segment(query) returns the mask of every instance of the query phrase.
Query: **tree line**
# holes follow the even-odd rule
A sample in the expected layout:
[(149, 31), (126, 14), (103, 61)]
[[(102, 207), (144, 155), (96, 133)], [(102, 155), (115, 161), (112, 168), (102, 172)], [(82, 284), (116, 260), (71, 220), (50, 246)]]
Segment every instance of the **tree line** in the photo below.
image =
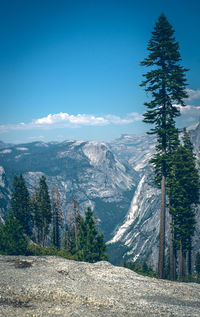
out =
[(24, 254), (47, 255), (59, 255), (77, 260), (83, 261), (94, 262), (107, 259), (106, 247), (103, 234), (99, 234), (94, 215), (90, 207), (86, 209), (85, 218), (81, 215), (77, 201), (74, 197), (71, 208), (68, 212), (68, 218), (64, 229), (64, 220), (61, 199), (58, 189), (53, 190), (49, 195), (48, 185), (45, 176), (42, 176), (39, 181), (39, 187), (34, 186), (34, 190), (31, 196), (28, 190), (22, 173), (20, 176), (14, 176), (13, 187), (13, 191), (11, 199), (11, 205), (12, 211), (8, 214), (4, 224), (0, 225), (0, 253), (12, 255)]
[(147, 47), (149, 54), (141, 63), (142, 66), (146, 66), (150, 69), (147, 73), (143, 75), (145, 79), (141, 83), (150, 98), (145, 104), (147, 110), (144, 115), (144, 122), (154, 126), (150, 130), (149, 134), (155, 134), (157, 138), (156, 153), (151, 160), (155, 171), (155, 182), (161, 189), (160, 233), (159, 246), (158, 275), (161, 279), (166, 277), (166, 244), (165, 239), (166, 217), (166, 207), (169, 213), (170, 223), (170, 237), (169, 254), (170, 258), (169, 273), (169, 277), (173, 280), (177, 278), (177, 261), (179, 261), (179, 277), (183, 278), (187, 272), (191, 275), (192, 244), (192, 240), (195, 230), (195, 207), (199, 202), (199, 187), (200, 189), (199, 177), (189, 133), (184, 128), (182, 142), (180, 139), (180, 132), (176, 126), (175, 118), (180, 116), (180, 108), (185, 106), (185, 101), (187, 97), (186, 85), (187, 86), (185, 74), (187, 70), (180, 65), (181, 58), (179, 50), (179, 45), (174, 36), (174, 30), (163, 13), (161, 14), (155, 26), (150, 40)]

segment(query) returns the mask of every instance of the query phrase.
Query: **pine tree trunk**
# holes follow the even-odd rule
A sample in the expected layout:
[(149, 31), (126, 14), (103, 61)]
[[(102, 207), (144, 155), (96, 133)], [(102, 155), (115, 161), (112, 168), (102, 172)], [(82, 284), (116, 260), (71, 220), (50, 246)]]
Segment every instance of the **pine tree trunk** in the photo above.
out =
[(173, 277), (174, 275), (174, 280), (178, 279), (177, 278), (176, 269), (176, 260), (177, 256), (176, 258), (177, 254), (176, 256), (176, 251), (174, 248), (174, 262), (173, 269), (174, 267), (174, 272)]
[(190, 248), (188, 252), (188, 274), (191, 275), (192, 269), (192, 254), (191, 245)]
[(179, 278), (183, 278), (185, 275), (185, 254), (183, 250), (182, 242), (180, 242), (180, 265), (179, 274)]
[(176, 264), (175, 253), (173, 239), (174, 239), (173, 230), (173, 218), (171, 214), (170, 215), (170, 278), (171, 280), (175, 280), (176, 278)]
[(42, 234), (42, 247), (45, 247), (45, 238), (44, 229), (43, 227)]
[(46, 228), (46, 220), (44, 220), (44, 222), (42, 230), (42, 247), (45, 247), (46, 241), (46, 236), (45, 232)]
[(39, 229), (36, 229), (35, 232), (36, 243), (39, 244), (40, 243), (39, 234)]
[(162, 175), (161, 190), (161, 202), (160, 221), (160, 240), (159, 251), (158, 270), (158, 274), (159, 278), (163, 279), (165, 277), (164, 268), (165, 250), (165, 218), (166, 208), (166, 204), (165, 199), (166, 201), (165, 186), (165, 177), (166, 176)]

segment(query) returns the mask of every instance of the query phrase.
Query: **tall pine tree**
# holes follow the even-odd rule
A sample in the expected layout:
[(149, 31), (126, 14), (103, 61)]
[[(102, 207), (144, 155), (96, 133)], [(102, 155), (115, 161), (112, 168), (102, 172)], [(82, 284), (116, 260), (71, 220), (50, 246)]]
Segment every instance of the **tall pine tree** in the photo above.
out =
[(158, 274), (160, 278), (164, 278), (165, 246), (165, 225), (166, 203), (166, 179), (168, 171), (168, 153), (170, 144), (170, 140), (173, 135), (173, 131), (175, 126), (174, 121), (175, 117), (181, 115), (178, 109), (173, 103), (177, 103), (184, 105), (183, 99), (187, 97), (185, 90), (186, 85), (185, 72), (187, 70), (180, 66), (180, 60), (179, 45), (174, 36), (174, 31), (164, 14), (161, 14), (156, 24), (152, 33), (152, 37), (148, 43), (147, 50), (150, 52), (147, 58), (140, 64), (151, 68), (150, 71), (143, 75), (145, 78), (141, 85), (145, 87), (145, 91), (151, 93), (152, 97), (151, 101), (145, 103), (145, 105), (148, 109), (144, 115), (144, 122), (155, 125), (154, 126), (149, 133), (157, 135), (157, 145), (156, 149), (157, 153), (152, 161), (154, 165), (156, 173), (156, 180), (161, 183), (161, 201), (160, 224), (160, 240), (158, 266)]
[(46, 244), (46, 242), (49, 231), (49, 227), (51, 222), (52, 216), (51, 205), (50, 198), (47, 185), (45, 176), (42, 176), (40, 179), (38, 194), (38, 206), (39, 210), (38, 210), (41, 220), (42, 239), (42, 243), (41, 241), (43, 248)]
[(22, 175), (22, 173), (19, 177), (15, 175), (14, 177), (13, 186), (14, 189), (12, 194), (11, 201), (12, 210), (16, 219), (18, 220), (23, 229), (24, 233), (30, 236), (32, 232), (32, 220), (30, 202), (30, 198), (28, 190), (26, 186), (25, 181)]

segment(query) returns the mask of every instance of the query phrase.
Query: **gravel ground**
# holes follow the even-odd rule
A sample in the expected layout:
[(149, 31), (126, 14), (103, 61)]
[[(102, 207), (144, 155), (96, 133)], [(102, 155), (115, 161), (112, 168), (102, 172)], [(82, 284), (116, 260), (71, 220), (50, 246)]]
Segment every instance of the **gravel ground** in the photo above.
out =
[(72, 261), (57, 257), (44, 257), (0, 256), (0, 316), (4, 316), (8, 317), (15, 316), (40, 316), (95, 317), (156, 316), (193, 316), (200, 317), (200, 285), (193, 283), (180, 283), (161, 280), (141, 276), (128, 269), (114, 266), (107, 262), (100, 262), (93, 264)]

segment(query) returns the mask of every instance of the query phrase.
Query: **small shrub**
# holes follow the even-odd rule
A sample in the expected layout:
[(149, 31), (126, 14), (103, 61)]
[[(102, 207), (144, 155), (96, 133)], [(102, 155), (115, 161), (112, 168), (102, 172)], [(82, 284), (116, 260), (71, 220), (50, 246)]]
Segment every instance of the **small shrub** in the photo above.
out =
[(55, 246), (43, 247), (42, 247), (36, 244), (31, 244), (30, 246), (29, 244), (27, 249), (29, 253), (29, 255), (38, 256), (58, 256), (69, 259), (76, 260), (78, 259), (76, 257), (71, 255), (67, 250), (63, 248), (64, 249), (58, 250)]

